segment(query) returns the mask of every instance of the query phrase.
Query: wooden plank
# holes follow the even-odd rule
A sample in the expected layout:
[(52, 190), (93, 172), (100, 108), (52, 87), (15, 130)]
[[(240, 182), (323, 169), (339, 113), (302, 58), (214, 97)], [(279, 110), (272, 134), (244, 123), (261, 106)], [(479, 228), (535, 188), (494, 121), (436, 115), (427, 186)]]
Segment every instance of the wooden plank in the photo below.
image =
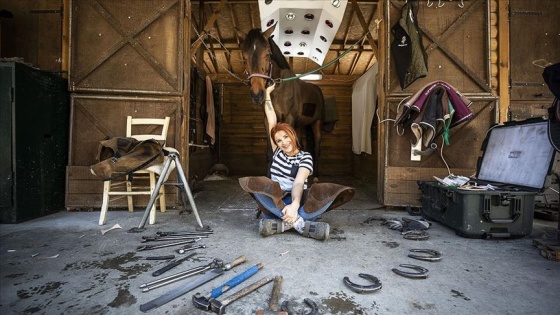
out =
[[(184, 1), (178, 0), (160, 0), (148, 2), (139, 2), (132, 0), (124, 0), (116, 2), (102, 2), (98, 0), (85, 0), (83, 1), (72, 1), (70, 32), (71, 62), (69, 76), (69, 89), (74, 92), (131, 93), (181, 95), (183, 91), (183, 24)], [(136, 14), (129, 14), (130, 7), (134, 7)]]
[(498, 122), (501, 123), (508, 121), (508, 106), (510, 102), (509, 77), (510, 79), (510, 44), (509, 37), (510, 39), (509, 12), (509, 1), (503, 1), (498, 1), (498, 51), (499, 83), (498, 90), (499, 88), (499, 109)]

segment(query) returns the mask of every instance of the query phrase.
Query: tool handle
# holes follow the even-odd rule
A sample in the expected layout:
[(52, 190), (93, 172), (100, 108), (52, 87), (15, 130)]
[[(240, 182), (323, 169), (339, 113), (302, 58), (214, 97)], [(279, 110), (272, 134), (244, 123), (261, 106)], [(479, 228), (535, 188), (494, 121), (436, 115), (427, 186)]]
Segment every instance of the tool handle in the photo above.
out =
[(143, 259), (150, 260), (170, 260), (175, 258), (175, 255), (170, 255), (166, 256), (154, 256), (146, 257)]
[(259, 262), (259, 264), (253, 266), (246, 270), (242, 273), (236, 276), (220, 286), (215, 288), (211, 291), (210, 298), (216, 298), (220, 296), (225, 292), (234, 287), (240, 283), (244, 281), (256, 273), (262, 268), (263, 264)]
[(223, 267), (223, 270), (229, 270), (234, 267), (243, 263), (246, 261), (246, 256), (242, 255), (244, 256), (240, 256), (231, 262), (227, 264)]
[(171, 262), (165, 266), (157, 270), (152, 273), (152, 276), (158, 276), (171, 269), (179, 265), (184, 261), (185, 261), (197, 254), (195, 253), (193, 253), (181, 259)]
[(153, 272), (152, 275), (153, 276), (155, 277), (160, 275), (171, 269), (172, 269), (180, 264), (179, 262), (172, 262), (167, 265)]
[(273, 289), (272, 290), (271, 297), (269, 301), (269, 309), (274, 312), (278, 311), (279, 307), (279, 301), (280, 297), (283, 278), (281, 275), (274, 277)]
[(252, 292), (268, 283), (273, 281), (273, 278), (269, 277), (264, 277), (256, 282), (244, 288), (229, 296), (221, 301), (222, 305), (227, 305), (236, 300), (247, 295)]

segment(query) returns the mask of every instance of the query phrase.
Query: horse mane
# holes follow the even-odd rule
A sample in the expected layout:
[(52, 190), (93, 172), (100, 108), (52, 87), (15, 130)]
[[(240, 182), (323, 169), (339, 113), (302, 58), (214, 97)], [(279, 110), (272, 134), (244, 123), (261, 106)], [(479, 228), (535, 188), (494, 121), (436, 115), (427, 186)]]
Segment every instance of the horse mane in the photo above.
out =
[[(251, 46), (255, 43), (262, 47), (266, 46), (266, 40), (262, 34), (262, 29), (256, 28), (249, 31), (244, 40), (241, 47), (243, 51), (251, 51)], [(277, 66), (281, 69), (291, 69), (286, 59), (277, 44), (273, 40), (271, 36), (268, 41), (271, 51), (271, 56), (272, 60), (276, 62)]]
[(290, 69), (290, 67), (285, 57), (280, 49), (274, 41), (272, 35), (268, 40), (271, 50), (272, 58), (277, 64), (280, 69)]

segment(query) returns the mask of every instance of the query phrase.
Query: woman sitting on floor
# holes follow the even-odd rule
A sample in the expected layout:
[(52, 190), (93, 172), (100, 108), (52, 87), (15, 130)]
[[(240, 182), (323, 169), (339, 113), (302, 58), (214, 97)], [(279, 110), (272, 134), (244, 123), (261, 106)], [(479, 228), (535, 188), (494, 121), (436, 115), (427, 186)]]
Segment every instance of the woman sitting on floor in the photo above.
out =
[(313, 173), (313, 160), (311, 154), (302, 150), (297, 140), (297, 135), (293, 127), (286, 123), (278, 123), (272, 103), (270, 94), (274, 89), (274, 85), (267, 89), (264, 111), (267, 119), (273, 155), (270, 170), (271, 178), (262, 176), (258, 177), (244, 177), (239, 179), (241, 187), (255, 199), (265, 217), (259, 224), (259, 233), (263, 236), (267, 236), (280, 233), (293, 228), (302, 235), (321, 240), (325, 240), (329, 238), (330, 227), (328, 223), (315, 221), (321, 214), (347, 202), (352, 198), (355, 192), (354, 188), (330, 183), (315, 183), (308, 188), (308, 177)]

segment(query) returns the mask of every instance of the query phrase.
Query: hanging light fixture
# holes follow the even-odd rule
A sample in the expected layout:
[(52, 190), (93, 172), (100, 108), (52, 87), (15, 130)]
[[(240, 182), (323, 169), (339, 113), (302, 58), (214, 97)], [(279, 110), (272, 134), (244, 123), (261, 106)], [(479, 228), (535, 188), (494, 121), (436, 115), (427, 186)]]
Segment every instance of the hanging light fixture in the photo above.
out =
[(312, 60), (320, 66), (323, 62), (342, 21), (348, 0), (312, 1), (290, 0), (259, 0), (259, 7), (261, 22), (261, 27), (264, 31), (270, 27), (268, 21), (277, 21), (278, 23), (273, 34), (275, 42), (280, 46), (285, 56), (290, 57), (306, 57)]

